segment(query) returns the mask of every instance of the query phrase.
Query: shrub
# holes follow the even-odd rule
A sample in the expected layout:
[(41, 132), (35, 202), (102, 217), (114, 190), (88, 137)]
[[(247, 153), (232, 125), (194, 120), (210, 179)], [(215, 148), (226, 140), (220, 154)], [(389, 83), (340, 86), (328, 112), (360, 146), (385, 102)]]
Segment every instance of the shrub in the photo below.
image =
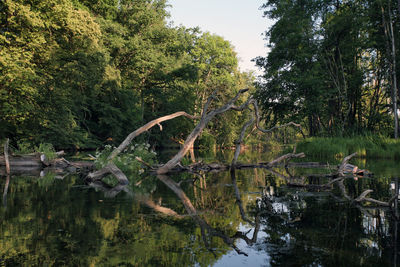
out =
[[(146, 171), (142, 166), (143, 165), (134, 158), (139, 157), (146, 162), (150, 164), (156, 164), (156, 152), (150, 149), (150, 145), (144, 143), (142, 144), (133, 144), (126, 149), (116, 157), (112, 160), (127, 176), (136, 175), (140, 175)], [(108, 162), (107, 158), (115, 148), (110, 145), (106, 145), (102, 151), (97, 151), (95, 155), (95, 163), (96, 167), (100, 169), (105, 166)]]

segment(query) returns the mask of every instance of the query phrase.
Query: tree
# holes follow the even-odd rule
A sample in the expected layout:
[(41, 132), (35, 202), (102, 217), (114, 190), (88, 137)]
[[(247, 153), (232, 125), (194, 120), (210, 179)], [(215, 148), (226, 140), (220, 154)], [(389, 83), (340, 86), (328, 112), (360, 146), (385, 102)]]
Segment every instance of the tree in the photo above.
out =
[(321, 102), (329, 92), (325, 91), (322, 83), (323, 79), (322, 67), (316, 54), (319, 48), (319, 43), (315, 36), (319, 33), (317, 28), (318, 18), (314, 16), (318, 9), (317, 1), (269, 1), (262, 7), (269, 10), (264, 13), (268, 17), (277, 21), (267, 33), (271, 51), (267, 57), (260, 57), (256, 59), (257, 65), (265, 70), (264, 78), (266, 83), (259, 83), (258, 98), (264, 108), (267, 119), (272, 125), (279, 121), (291, 120), (300, 121), (307, 117), (310, 135), (314, 135), (319, 131), (321, 118), (320, 110), (324, 108)]
[[(382, 1), (347, 1), (316, 0), (312, 1), (268, 1), (263, 6), (266, 16), (277, 21), (268, 31), (267, 36), (272, 51), (265, 57), (257, 57), (257, 64), (265, 71), (264, 82), (259, 83), (257, 95), (264, 108), (264, 116), (267, 120), (283, 122), (296, 116), (298, 121), (303, 120), (307, 123), (309, 134), (345, 134), (360, 133), (365, 130), (374, 131), (378, 130), (387, 133), (389, 129), (388, 120), (396, 112), (388, 113), (388, 99), (393, 91), (388, 86), (396, 75), (392, 75), (387, 62), (394, 62), (391, 51), (395, 51), (385, 43), (385, 28), (380, 11), (383, 7), (387, 11), (387, 4)], [(382, 17), (388, 22), (388, 12)]]
[[(106, 0), (16, 1), (8, 0), (1, 3), (0, 26), (0, 111), (2, 115), (0, 123), (0, 137), (10, 137), (15, 145), (17, 140), (35, 143), (50, 142), (57, 147), (93, 148), (105, 142), (118, 142), (132, 130), (145, 121), (179, 110), (201, 113), (200, 108), (209, 92), (218, 89), (220, 97), (228, 97), (235, 93), (243, 80), (237, 68), (237, 59), (232, 45), (221, 37), (201, 32), (196, 28), (173, 27), (167, 24), (166, 0), (160, 0)], [(166, 128), (162, 133), (155, 131), (142, 138), (158, 144), (167, 138), (181, 138), (189, 131), (194, 123), (186, 121)], [(235, 125), (222, 120), (212, 127), (213, 134), (220, 133), (224, 136), (231, 131), (222, 133), (222, 129), (231, 129)]]

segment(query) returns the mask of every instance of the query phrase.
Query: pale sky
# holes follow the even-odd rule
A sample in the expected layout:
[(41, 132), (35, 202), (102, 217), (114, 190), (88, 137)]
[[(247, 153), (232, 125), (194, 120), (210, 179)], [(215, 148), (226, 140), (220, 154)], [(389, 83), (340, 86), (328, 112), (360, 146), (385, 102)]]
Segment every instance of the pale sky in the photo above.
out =
[(172, 7), (168, 8), (171, 15), (171, 19), (175, 26), (182, 25), (186, 27), (194, 27), (199, 26), (203, 32), (209, 32), (223, 37), (230, 42), (234, 46), (239, 58), (239, 66), (242, 71), (254, 70), (258, 73), (258, 69), (252, 61), (250, 60), (258, 56), (266, 56), (267, 52), (266, 43), (262, 34), (271, 26), (271, 22), (267, 18), (263, 18), (263, 12), (259, 8), (266, 0), (169, 0), (168, 2)]

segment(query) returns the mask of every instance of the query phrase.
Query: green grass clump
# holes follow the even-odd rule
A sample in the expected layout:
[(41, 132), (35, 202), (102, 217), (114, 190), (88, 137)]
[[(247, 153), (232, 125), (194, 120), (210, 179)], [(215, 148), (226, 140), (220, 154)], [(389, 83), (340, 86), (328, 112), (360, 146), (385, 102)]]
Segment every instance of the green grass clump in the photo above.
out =
[(347, 138), (339, 137), (316, 137), (308, 138), (298, 144), (298, 151), (302, 151), (308, 155), (312, 156), (328, 158), (334, 157), (335, 158), (342, 158), (357, 151), (358, 157), (369, 158), (377, 158), (400, 159), (400, 140), (397, 140), (379, 136), (358, 136), (356, 137), (351, 137)]
[(35, 152), (37, 152), (45, 155), (48, 160), (50, 161), (58, 157), (55, 150), (52, 144), (46, 143), (42, 143), (38, 146), (40, 147), (35, 147)]
[(44, 154), (48, 160), (52, 160), (58, 157), (55, 150), (52, 144), (48, 143), (40, 143), (38, 147), (34, 145), (29, 142), (23, 141), (21, 141), (17, 143), (17, 148), (13, 148), (13, 152), (17, 155), (25, 155), (33, 153), (37, 153)]

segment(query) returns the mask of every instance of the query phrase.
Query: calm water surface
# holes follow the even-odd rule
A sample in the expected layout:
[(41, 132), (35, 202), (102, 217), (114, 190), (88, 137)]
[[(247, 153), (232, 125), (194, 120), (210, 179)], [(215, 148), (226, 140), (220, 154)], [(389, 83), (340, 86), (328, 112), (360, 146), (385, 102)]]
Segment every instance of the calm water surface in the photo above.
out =
[[(400, 266), (399, 242), (399, 222), (394, 211), (369, 205), (358, 206), (345, 201), (336, 187), (329, 191), (311, 191), (301, 188), (288, 187), (285, 177), (260, 169), (197, 175), (183, 174), (165, 177), (130, 175), (131, 185), (112, 188), (99, 185), (88, 186), (80, 175), (56, 176), (50, 173), (44, 177), (12, 176), (0, 209), (0, 265), (11, 266), (334, 266)], [(399, 163), (385, 160), (355, 160), (354, 163), (373, 172), (375, 176), (368, 178), (346, 179), (345, 184), (348, 194), (354, 198), (367, 189), (375, 190), (370, 196), (387, 202), (393, 193), (393, 188), (400, 174)], [(313, 169), (293, 169), (275, 168), (276, 172), (285, 176), (304, 177), (306, 173), (327, 172)], [(241, 160), (253, 162), (270, 159), (271, 155), (250, 153), (241, 156)], [(206, 160), (215, 157), (229, 162), (230, 154), (203, 155)], [(304, 182), (324, 183), (329, 180), (315, 178)], [(1, 192), (6, 186), (6, 177), (0, 177)]]

